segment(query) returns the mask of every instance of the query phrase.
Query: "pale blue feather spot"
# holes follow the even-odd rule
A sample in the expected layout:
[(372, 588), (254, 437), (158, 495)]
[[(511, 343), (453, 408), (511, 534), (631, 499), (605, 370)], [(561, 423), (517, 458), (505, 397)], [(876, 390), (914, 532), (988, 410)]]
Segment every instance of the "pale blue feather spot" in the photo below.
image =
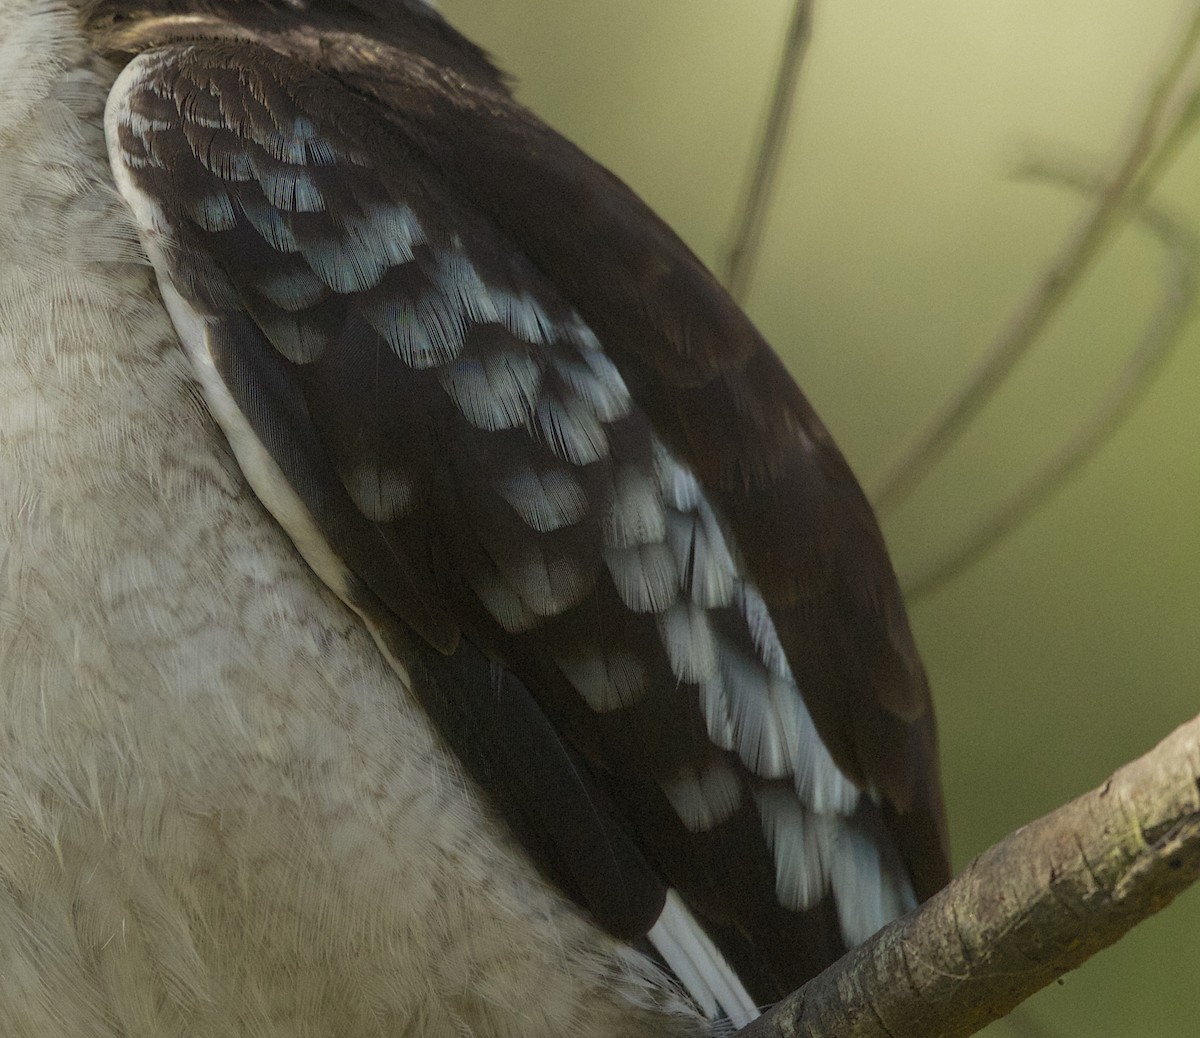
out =
[(795, 705), (797, 721), (794, 785), (798, 798), (813, 810), (820, 813), (850, 814), (855, 810), (861, 797), (861, 791), (838, 767), (818, 733), (798, 689), (793, 683), (771, 675), (772, 688), (778, 688), (777, 695), (788, 696)]
[(661, 639), (673, 671), (682, 682), (699, 683), (715, 676), (718, 668), (717, 651), (708, 612), (687, 601), (677, 601), (656, 617)]
[(577, 465), (587, 465), (606, 457), (609, 450), (607, 438), (599, 421), (587, 406), (577, 399), (558, 400), (546, 394), (538, 403), (535, 415), (535, 424), (539, 437), (557, 456)]
[(732, 599), (737, 572), (721, 531), (706, 503), (702, 499), (694, 512), (684, 515), (674, 512), (669, 515), (667, 538), (681, 570), (683, 585), (697, 605), (705, 607), (724, 606)]
[(656, 439), (654, 445), (655, 450), (654, 463), (664, 501), (673, 508), (681, 512), (692, 512), (698, 505), (703, 495), (698, 481), (691, 470), (679, 463), (661, 442)]
[(490, 353), (481, 358), (474, 357), (462, 358), (442, 370), (438, 379), (467, 419), (476, 427), (491, 431), (527, 426), (534, 410), (542, 373), (538, 360), (530, 354), (507, 350), (501, 353)]
[(579, 566), (576, 560), (569, 556), (545, 557), (535, 548), (517, 566), (507, 569), (506, 573), (527, 608), (533, 613), (542, 618), (558, 615), (580, 602), (590, 592), (592, 584), (590, 573)]
[(666, 534), (667, 522), (658, 487), (652, 478), (634, 464), (621, 466), (616, 474), (612, 494), (603, 523), (603, 534), (606, 545), (619, 548), (664, 541)]
[(361, 243), (344, 239), (321, 242), (303, 247), (303, 254), (310, 267), (329, 288), (341, 295), (365, 291), (377, 285), (388, 268), (387, 260)]
[(279, 161), (292, 165), (303, 165), (307, 157), (306, 143), (304, 139), (277, 132), (269, 134), (258, 142), (272, 157)]
[(576, 395), (587, 403), (602, 422), (612, 422), (628, 415), (632, 403), (628, 390), (620, 373), (602, 352), (590, 352), (584, 354), (578, 359), (555, 356), (554, 368)]
[(306, 140), (305, 145), (309, 158), (314, 166), (334, 166), (337, 162), (337, 153), (330, 143), (320, 138)]
[(154, 118), (135, 110), (127, 110), (126, 124), (144, 143), (150, 134), (167, 130), (171, 128), (173, 124), (169, 120)]
[(222, 147), (211, 147), (196, 155), (202, 164), (218, 177), (229, 182), (248, 182), (255, 179), (256, 174), (250, 155), (240, 150), (229, 151)]
[(373, 207), (366, 213), (348, 217), (337, 236), (305, 247), (304, 254), (311, 267), (332, 290), (345, 294), (365, 291), (379, 284), (387, 270), (413, 260), (413, 245), (423, 237), (420, 226), (408, 207)]
[(219, 109), (216, 99), (207, 90), (198, 89), (190, 91), (176, 101), (180, 114), (187, 122), (207, 128), (224, 128), (227, 122)]
[(737, 604), (746, 620), (749, 631), (759, 654), (772, 673), (791, 681), (793, 677), (767, 605), (754, 584), (739, 582), (736, 591)]
[(377, 252), (389, 266), (398, 266), (414, 260), (414, 248), (425, 241), (424, 231), (413, 210), (408, 205), (379, 205), (373, 204), (368, 206), (363, 214), (348, 217), (346, 221), (346, 233), (358, 239), (367, 247)]
[(522, 599), (511, 586), (495, 572), (475, 575), (470, 581), (470, 586), (488, 613), (509, 633), (517, 633), (528, 630), (537, 625), (539, 619), (525, 604)]
[(657, 543), (618, 548), (606, 546), (602, 551), (606, 566), (619, 596), (628, 609), (637, 613), (662, 613), (679, 598), (679, 572), (672, 554), (665, 544)]
[(264, 202), (239, 197), (239, 204), (251, 224), (262, 238), (273, 248), (280, 252), (291, 254), (300, 251), (300, 246), (282, 213)]
[(767, 841), (772, 850), (775, 863), (777, 898), (784, 907), (794, 910), (808, 910), (823, 897), (830, 888), (830, 871), (834, 854), (834, 841), (839, 824), (837, 816), (822, 816), (808, 813), (787, 790), (771, 788), (755, 791), (755, 797)]
[(305, 169), (288, 166), (265, 166), (255, 162), (256, 178), (269, 202), (281, 211), (305, 213), (325, 211), (325, 201), (311, 176)]
[(500, 313), (493, 291), (483, 281), (465, 254), (458, 248), (440, 251), (433, 276), (437, 288), (447, 301), (447, 305), (455, 308), (461, 312), (463, 320), (475, 323), (494, 323), (499, 321)]
[(691, 832), (707, 832), (731, 818), (741, 804), (742, 794), (741, 784), (733, 770), (723, 763), (714, 762), (698, 771), (690, 765), (683, 766), (675, 775), (660, 782), (660, 786), (683, 824)]
[(861, 943), (893, 919), (916, 907), (916, 899), (906, 870), (894, 853), (885, 861), (880, 847), (869, 833), (847, 826), (839, 829), (833, 840), (829, 863), (830, 879), (843, 937), (850, 946)]
[(734, 748), (748, 768), (764, 778), (781, 778), (795, 773), (799, 740), (798, 696), (774, 696), (769, 674), (760, 661), (746, 656), (730, 645), (722, 642), (718, 650), (720, 669), (734, 740)]
[(402, 360), (415, 369), (427, 369), (448, 363), (457, 357), (463, 346), (466, 334), (466, 318), (462, 311), (439, 293), (431, 293), (414, 302), (390, 299), (367, 310), (368, 318)]
[(291, 129), (291, 135), (300, 140), (305, 142), (309, 142), (318, 138), (318, 134), (314, 124), (308, 117), (302, 115), (298, 115), (293, 118)]
[(515, 337), (534, 345), (546, 344), (553, 338), (554, 324), (536, 300), (527, 293), (523, 292), (516, 294), (506, 291), (494, 290), (492, 296), (501, 322)]
[(581, 320), (577, 315), (573, 315), (572, 319), (560, 328), (561, 335), (569, 342), (587, 352), (600, 351), (601, 347), (600, 341), (588, 325)]
[(525, 467), (502, 480), (498, 487), (501, 496), (531, 528), (540, 532), (551, 532), (577, 523), (587, 514), (588, 502), (583, 489), (570, 473), (558, 469), (539, 473)]
[(227, 194), (222, 192), (215, 195), (209, 195), (193, 200), (189, 207), (192, 217), (199, 226), (209, 232), (227, 231), (235, 227), (237, 222), (237, 216), (231, 200)]
[(729, 698), (721, 672), (717, 668), (713, 673), (698, 683), (700, 709), (709, 738), (718, 748), (733, 752), (736, 745)]

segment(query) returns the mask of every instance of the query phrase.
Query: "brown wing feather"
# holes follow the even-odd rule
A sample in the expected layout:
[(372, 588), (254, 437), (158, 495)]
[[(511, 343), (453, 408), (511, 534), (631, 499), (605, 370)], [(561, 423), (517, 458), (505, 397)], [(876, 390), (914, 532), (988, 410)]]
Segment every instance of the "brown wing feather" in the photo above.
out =
[[(835, 760), (855, 779), (880, 791), (889, 803), (893, 828), (912, 868), (917, 889), (927, 896), (949, 879), (949, 855), (931, 698), (896, 578), (871, 507), (831, 436), (767, 342), (693, 253), (626, 185), (516, 103), (495, 83), (471, 76), (448, 87), (433, 81), (403, 52), (386, 52), (365, 63), (337, 53), (324, 60), (329, 72), (378, 101), (381, 114), (423, 148), (446, 181), (490, 216), (591, 324), (659, 433), (698, 474), (719, 505), (770, 608), (808, 707)], [(304, 53), (304, 36), (283, 34), (279, 43)]]
[[(636, 406), (632, 419), (605, 426), (615, 457), (639, 457), (657, 437), (700, 478), (770, 613), (819, 735), (845, 773), (884, 795), (884, 815), (922, 896), (942, 885), (949, 870), (928, 690), (878, 528), (847, 465), (775, 354), (695, 257), (623, 184), (514, 103), (475, 50), (455, 62), (453, 40), (418, 19), (382, 36), (342, 34), (337, 47), (322, 41), (319, 22), (274, 10), (268, 27), (260, 14), (240, 12), (257, 26), (222, 16), (203, 35), (253, 36), (353, 89), (335, 104), (337, 133), (347, 156), (361, 143), (366, 167), (381, 166), (414, 178), (425, 228), (454, 226), (455, 199), (471, 200), (461, 223), (489, 227), (470, 242), (471, 259), (504, 282), (508, 250), (522, 257), (559, 324), (580, 316), (616, 364)], [(380, 433), (376, 462), (401, 440), (429, 458), (445, 447), (466, 466), (440, 485), (427, 468), (412, 475), (434, 524), (453, 515), (469, 532), (430, 535), (430, 518), (362, 524), (362, 512), (339, 503), (327, 525), (351, 566), (384, 604), (449, 653), (460, 631), (519, 675), (559, 731), (597, 768), (605, 788), (648, 844), (650, 860), (721, 928), (735, 951), (739, 941), (767, 949), (767, 972), (786, 988), (808, 970), (777, 934), (806, 932), (781, 916), (759, 821), (747, 800), (724, 827), (688, 832), (661, 794), (661, 781), (679, 766), (702, 768), (713, 753), (695, 698), (649, 697), (611, 714), (588, 709), (548, 659), (561, 660), (622, 611), (614, 585), (585, 574), (580, 607), (546, 618), (530, 633), (508, 631), (455, 581), (484, 565), (506, 580), (520, 560), (527, 527), (504, 532), (488, 522), (503, 511), (494, 497), (463, 498), (455, 482), (487, 470), (497, 433), (482, 438), (437, 414), (425, 414), (429, 390), (384, 373), (365, 385), (356, 374), (354, 316), (372, 305), (367, 287), (348, 306), (337, 292), (286, 318), (239, 297), (262, 331), (301, 352), (318, 340), (330, 365), (281, 376), (304, 399), (308, 423), (332, 458), (353, 460), (363, 444), (340, 438), (338, 414), (365, 392), (402, 402), (410, 394), (420, 419)], [(267, 139), (277, 110), (320, 111), (331, 103), (328, 79), (259, 54), (281, 96), (246, 104), (250, 138)], [(319, 217), (289, 216), (289, 232), (303, 237), (309, 226), (316, 246), (363, 205), (355, 195), (349, 208)], [(617, 640), (674, 679), (653, 633), (632, 626)], [(250, 270), (243, 240), (231, 238), (213, 254), (229, 272)], [(536, 539), (541, 557), (579, 558), (580, 552), (548, 535)], [(393, 575), (373, 580), (371, 553), (382, 538)], [(407, 271), (386, 273), (383, 296), (404, 297)], [(614, 486), (610, 472), (588, 499), (603, 511)], [(194, 34), (194, 24), (154, 26), (157, 39)], [(201, 60), (236, 69), (242, 56), (232, 48)], [(202, 143), (187, 141), (192, 154), (223, 146), (207, 129)], [(216, 246), (193, 240), (191, 261), (201, 262)], [(381, 121), (392, 144), (375, 151)], [(874, 808), (865, 800), (861, 824), (871, 828)], [(418, 447), (431, 428), (443, 440)], [(184, 279), (203, 286), (205, 275), (194, 271)], [(380, 186), (368, 177), (360, 187), (369, 194)]]

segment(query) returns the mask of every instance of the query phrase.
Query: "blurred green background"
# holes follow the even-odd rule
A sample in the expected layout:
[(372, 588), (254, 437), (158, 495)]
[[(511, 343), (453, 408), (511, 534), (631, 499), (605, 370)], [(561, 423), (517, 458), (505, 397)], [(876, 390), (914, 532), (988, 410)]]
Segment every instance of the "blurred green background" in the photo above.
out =
[[(1086, 199), (1068, 189), (1013, 179), (1015, 164), (1031, 155), (1107, 169), (1195, 0), (909, 0), (820, 0), (748, 310), (791, 367), (868, 487), (916, 428), (957, 386), (1085, 209)], [(1093, 786), (1200, 710), (1200, 328), (1193, 316), (1184, 340), (1136, 412), (1110, 443), (1023, 526), (951, 584), (909, 605), (934, 685), (956, 866), (1023, 823)], [(633, 185), (712, 266), (727, 248), (792, 5), (786, 0), (442, 0), (445, 14), (516, 76), (521, 99)], [(882, 519), (902, 580), (940, 558), (1089, 416), (1135, 343), (1162, 288), (1164, 250), (1134, 224), (1117, 234), (1011, 381), (916, 494)], [(1036, 1035), (1154, 1038), (1200, 1035), (1200, 891), (1193, 892), (986, 1033), (991, 1038)], [(1154, 195), (1200, 231), (1200, 141), (1192, 140)]]

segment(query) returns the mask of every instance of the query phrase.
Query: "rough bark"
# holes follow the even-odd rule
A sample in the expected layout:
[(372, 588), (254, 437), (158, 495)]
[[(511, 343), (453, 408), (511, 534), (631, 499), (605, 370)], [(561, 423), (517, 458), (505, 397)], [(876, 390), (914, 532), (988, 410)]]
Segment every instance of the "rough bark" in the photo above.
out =
[(1200, 876), (1200, 717), (1182, 726), (1149, 753), (1119, 770), (1105, 784), (1013, 833), (974, 860), (953, 883), (911, 915), (890, 925), (739, 1033), (741, 1038), (948, 1038), (972, 1034), (1116, 940), (1143, 919), (1160, 910)]

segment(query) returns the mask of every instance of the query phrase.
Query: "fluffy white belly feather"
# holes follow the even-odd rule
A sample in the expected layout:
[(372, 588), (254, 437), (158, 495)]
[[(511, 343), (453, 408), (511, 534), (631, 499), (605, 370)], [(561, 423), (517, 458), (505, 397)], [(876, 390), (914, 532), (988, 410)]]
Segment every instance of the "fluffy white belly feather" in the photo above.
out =
[(689, 1032), (704, 1026), (648, 960), (605, 936), (544, 882), (486, 809), (360, 624), (316, 579), (249, 490), (198, 392), (110, 174), (102, 130), (104, 101), (116, 71), (90, 56), (65, 5), (37, 0), (0, 0), (0, 812), (0, 1033), (15, 1038), (150, 1036), (583, 1035)]

